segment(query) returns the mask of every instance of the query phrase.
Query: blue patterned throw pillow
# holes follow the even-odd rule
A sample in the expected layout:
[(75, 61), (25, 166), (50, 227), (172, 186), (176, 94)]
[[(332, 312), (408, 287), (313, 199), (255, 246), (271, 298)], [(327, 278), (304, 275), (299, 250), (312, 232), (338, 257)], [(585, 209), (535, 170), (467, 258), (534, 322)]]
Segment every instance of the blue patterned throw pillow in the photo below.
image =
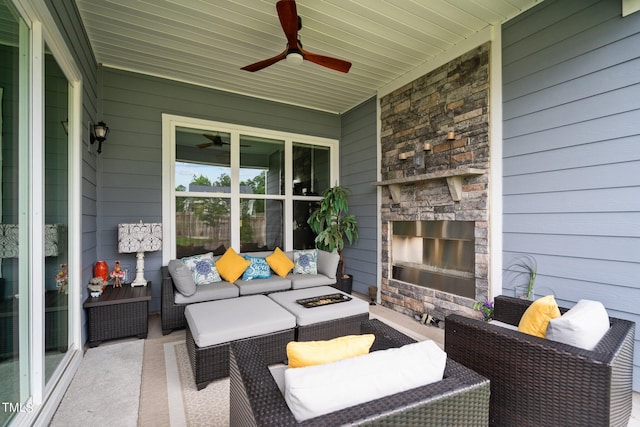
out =
[(302, 250), (294, 251), (294, 268), (293, 273), (300, 274), (317, 274), (317, 248), (312, 250)]
[(206, 284), (214, 282), (220, 282), (221, 278), (215, 266), (213, 259), (213, 253), (210, 252), (205, 254), (182, 258), (181, 260), (190, 270), (193, 276), (195, 284), (198, 285)]
[(267, 278), (271, 278), (271, 272), (270, 267), (265, 258), (261, 257), (254, 257), (246, 255), (243, 257), (251, 263), (244, 272), (242, 278), (242, 280), (246, 281), (254, 279)]

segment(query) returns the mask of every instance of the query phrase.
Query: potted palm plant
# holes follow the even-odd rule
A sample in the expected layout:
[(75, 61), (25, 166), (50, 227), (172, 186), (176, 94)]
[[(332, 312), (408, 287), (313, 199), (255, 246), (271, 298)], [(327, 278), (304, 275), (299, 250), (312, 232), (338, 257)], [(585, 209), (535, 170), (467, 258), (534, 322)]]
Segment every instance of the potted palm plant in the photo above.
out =
[(346, 292), (351, 293), (352, 285), (352, 276), (344, 274), (345, 263), (342, 254), (346, 240), (350, 245), (358, 241), (358, 230), (356, 220), (353, 215), (348, 215), (348, 204), (347, 197), (350, 193), (350, 189), (340, 186), (335, 186), (325, 190), (322, 195), (323, 199), (320, 204), (320, 207), (313, 212), (309, 218), (308, 223), (313, 231), (316, 235), (315, 242), (318, 248), (332, 252), (337, 251), (340, 256), (340, 260), (337, 275), (337, 287)]

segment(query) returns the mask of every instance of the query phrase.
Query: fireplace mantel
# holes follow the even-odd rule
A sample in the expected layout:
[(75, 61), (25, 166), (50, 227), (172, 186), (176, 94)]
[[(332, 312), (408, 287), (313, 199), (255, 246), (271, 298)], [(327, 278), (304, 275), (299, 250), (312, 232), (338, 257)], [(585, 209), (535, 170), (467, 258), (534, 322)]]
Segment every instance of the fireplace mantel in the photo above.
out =
[(402, 185), (426, 181), (442, 179), (446, 179), (452, 199), (460, 202), (462, 194), (462, 183), (464, 179), (469, 176), (475, 176), (482, 175), (486, 172), (484, 169), (472, 168), (457, 168), (455, 169), (443, 170), (425, 174), (417, 175), (374, 182), (373, 185), (380, 186), (388, 186), (390, 191), (391, 196), (394, 202), (398, 202), (405, 201), (401, 189)]

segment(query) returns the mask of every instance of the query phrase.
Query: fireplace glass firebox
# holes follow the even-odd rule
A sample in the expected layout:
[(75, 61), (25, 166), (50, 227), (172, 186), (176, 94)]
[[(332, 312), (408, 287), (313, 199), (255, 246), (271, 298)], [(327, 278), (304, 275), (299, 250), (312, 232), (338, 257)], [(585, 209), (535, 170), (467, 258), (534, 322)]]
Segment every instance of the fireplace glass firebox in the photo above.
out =
[(392, 225), (392, 239), (391, 243), (392, 261), (392, 278), (401, 281), (442, 291), (470, 298), (475, 298), (475, 223), (471, 221), (394, 221)]

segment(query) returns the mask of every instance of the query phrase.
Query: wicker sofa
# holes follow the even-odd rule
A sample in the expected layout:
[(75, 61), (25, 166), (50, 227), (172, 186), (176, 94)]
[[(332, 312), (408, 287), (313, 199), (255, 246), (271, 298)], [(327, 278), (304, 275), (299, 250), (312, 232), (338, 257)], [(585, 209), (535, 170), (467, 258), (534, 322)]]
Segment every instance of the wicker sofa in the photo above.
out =
[[(445, 349), (448, 356), (491, 380), (490, 424), (502, 426), (610, 426), (626, 426), (630, 417), (632, 402), (632, 369), (635, 323), (610, 317), (610, 328), (593, 350), (586, 350), (458, 315), (452, 314), (445, 319)], [(495, 299), (494, 319), (512, 325), (517, 325), (531, 301), (498, 295)], [(567, 308), (560, 308), (561, 313), (567, 312)]]
[[(301, 422), (297, 422), (287, 405), (269, 369), (268, 365), (255, 343), (249, 340), (233, 342), (230, 347), (230, 426), (329, 426), (366, 424), (373, 425), (466, 426), (486, 426), (488, 421), (489, 380), (448, 358), (443, 381), (438, 382), (368, 402)], [(415, 341), (381, 322), (374, 319), (361, 322), (361, 333), (373, 333), (377, 337), (371, 351), (403, 346)]]
[[(162, 266), (161, 313), (161, 319), (163, 336), (176, 329), (183, 329), (186, 324), (184, 314), (186, 306), (192, 303), (205, 302), (220, 299), (234, 298), (242, 295), (259, 294), (265, 294), (292, 289), (299, 289), (318, 286), (336, 285), (336, 275), (339, 259), (339, 254), (318, 250), (318, 274), (298, 274), (290, 273), (284, 278), (274, 275), (267, 279), (255, 279), (248, 281), (239, 280), (234, 283), (223, 281), (197, 287), (196, 294), (189, 297), (185, 297), (179, 293), (170, 274), (167, 266)], [(269, 255), (273, 252), (253, 252), (246, 254), (256, 257), (264, 257)], [(292, 260), (294, 251), (288, 251), (284, 253)]]

